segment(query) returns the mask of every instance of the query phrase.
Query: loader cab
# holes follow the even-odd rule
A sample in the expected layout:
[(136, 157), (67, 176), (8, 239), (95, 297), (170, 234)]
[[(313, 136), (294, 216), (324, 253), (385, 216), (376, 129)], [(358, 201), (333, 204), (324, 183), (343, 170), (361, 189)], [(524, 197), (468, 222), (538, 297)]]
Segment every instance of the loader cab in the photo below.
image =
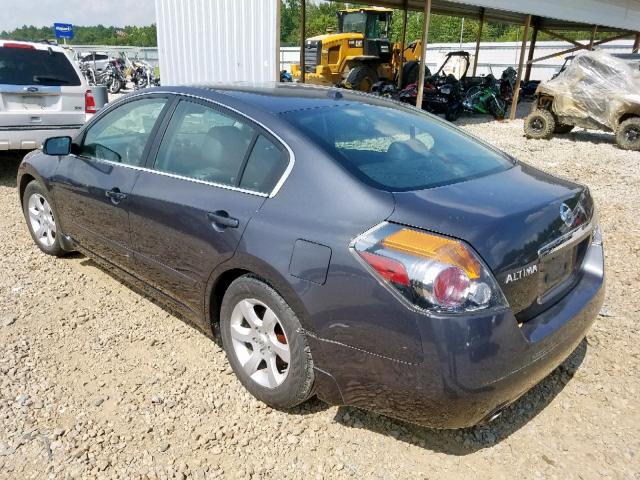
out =
[(338, 12), (338, 29), (340, 33), (353, 34), (363, 34), (363, 40), (355, 39), (349, 41), (351, 48), (361, 46), (356, 43), (362, 42), (363, 56), (375, 57), (381, 62), (390, 62), (392, 54), (392, 48), (389, 40), (392, 10), (380, 8), (372, 8), (351, 9), (343, 10)]
[(364, 35), (365, 39), (388, 39), (390, 34), (391, 18), (392, 11), (388, 9), (367, 8), (361, 9), (353, 9), (343, 10), (338, 12), (338, 31), (341, 33), (360, 33)]

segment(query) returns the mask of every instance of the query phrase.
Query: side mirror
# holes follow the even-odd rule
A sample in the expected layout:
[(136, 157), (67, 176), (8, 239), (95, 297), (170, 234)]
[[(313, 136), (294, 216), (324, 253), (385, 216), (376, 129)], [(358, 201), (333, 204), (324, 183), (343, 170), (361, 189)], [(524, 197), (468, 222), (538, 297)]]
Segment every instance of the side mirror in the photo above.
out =
[(70, 154), (72, 139), (68, 136), (62, 136), (60, 137), (53, 137), (46, 139), (43, 145), (43, 151), (46, 155), (59, 156), (65, 156)]

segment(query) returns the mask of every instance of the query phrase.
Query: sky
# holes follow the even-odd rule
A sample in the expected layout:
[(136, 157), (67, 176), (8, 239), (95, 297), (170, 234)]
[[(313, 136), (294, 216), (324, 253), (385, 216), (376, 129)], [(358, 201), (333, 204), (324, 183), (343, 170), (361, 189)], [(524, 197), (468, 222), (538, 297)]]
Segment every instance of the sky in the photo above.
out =
[(0, 0), (0, 31), (9, 31), (24, 25), (46, 26), (51, 25), (55, 22), (68, 23), (79, 25), (94, 25), (101, 24), (106, 26), (147, 25), (155, 22), (155, 0)]

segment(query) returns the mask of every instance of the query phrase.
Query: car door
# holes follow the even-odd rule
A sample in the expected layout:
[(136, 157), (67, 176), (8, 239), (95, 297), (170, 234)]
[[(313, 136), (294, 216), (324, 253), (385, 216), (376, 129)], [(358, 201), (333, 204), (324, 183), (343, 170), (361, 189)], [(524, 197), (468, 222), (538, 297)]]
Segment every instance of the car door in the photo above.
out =
[[(183, 99), (177, 105), (156, 148), (157, 153), (151, 170), (141, 172), (133, 191), (131, 202), (131, 217), (132, 239), (141, 275), (152, 285), (194, 311), (199, 313), (203, 306), (203, 294), (210, 275), (215, 267), (233, 255), (246, 226), (269, 195), (254, 182), (241, 186), (241, 172), (255, 170), (248, 167), (251, 154), (260, 137), (260, 129), (244, 118), (204, 102)], [(281, 163), (288, 163), (283, 152)]]
[(155, 126), (169, 101), (168, 96), (147, 96), (119, 105), (91, 123), (72, 147), (72, 154), (61, 159), (53, 180), (54, 195), (61, 219), (63, 231), (81, 245), (115, 264), (124, 268), (130, 268), (133, 261), (130, 246), (130, 234), (128, 214), (129, 196), (144, 163)]

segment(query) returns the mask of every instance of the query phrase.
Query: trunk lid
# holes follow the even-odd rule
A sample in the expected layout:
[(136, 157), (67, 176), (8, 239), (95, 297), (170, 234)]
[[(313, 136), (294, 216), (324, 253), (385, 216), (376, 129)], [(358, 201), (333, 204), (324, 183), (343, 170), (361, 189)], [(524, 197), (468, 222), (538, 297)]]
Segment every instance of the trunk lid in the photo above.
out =
[(467, 242), (477, 251), (492, 271), (518, 319), (524, 321), (535, 315), (564, 295), (577, 281), (580, 266), (590, 239), (590, 221), (593, 215), (593, 201), (586, 187), (554, 177), (524, 164), (518, 164), (508, 170), (468, 181), (425, 190), (395, 193), (396, 207), (389, 220), (458, 238)]

